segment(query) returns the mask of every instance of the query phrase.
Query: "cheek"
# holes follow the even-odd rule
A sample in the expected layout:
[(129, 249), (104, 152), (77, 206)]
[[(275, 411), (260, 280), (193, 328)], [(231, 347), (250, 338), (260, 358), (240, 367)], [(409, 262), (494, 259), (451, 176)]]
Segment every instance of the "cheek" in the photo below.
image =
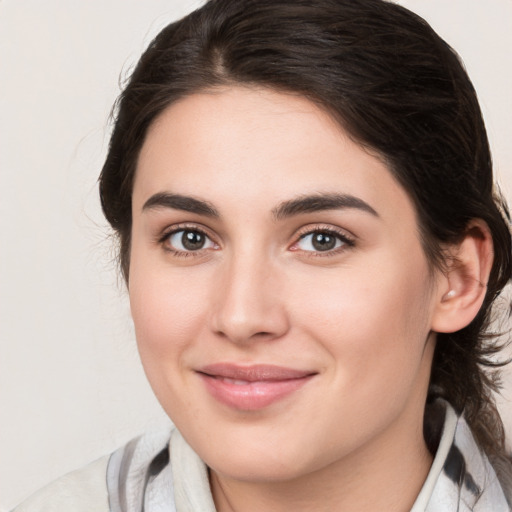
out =
[[(308, 301), (303, 304), (301, 321), (305, 329), (309, 329), (309, 337), (319, 340), (330, 359), (329, 371), (331, 388), (334, 392), (325, 399), (324, 408), (332, 412), (316, 415), (319, 422), (328, 421), (329, 427), (319, 426), (339, 433), (344, 439), (362, 439), (381, 429), (402, 411), (411, 398), (419, 404), (424, 398), (430, 369), (428, 357), (424, 357), (429, 330), (428, 325), (428, 300), (423, 292), (428, 279), (421, 271), (401, 278), (400, 269), (387, 265), (388, 273), (351, 272), (351, 277), (337, 283), (326, 284), (323, 294), (316, 293), (308, 295)], [(344, 427), (340, 431), (340, 421)]]
[(321, 341), (342, 374), (338, 376), (349, 385), (356, 385), (360, 389), (376, 384), (385, 387), (390, 380), (409, 380), (413, 378), (422, 357), (424, 345), (429, 333), (430, 301), (428, 268), (421, 253), (416, 262), (405, 271), (400, 259), (383, 257), (371, 265), (364, 265), (360, 268), (347, 268), (307, 284), (303, 282), (298, 286), (308, 290), (307, 296), (295, 294), (299, 299), (296, 306), (297, 320), (311, 336)]
[(196, 408), (191, 396), (182, 392), (183, 380), (187, 375), (186, 357), (188, 352), (193, 351), (202, 335), (201, 331), (205, 325), (204, 306), (206, 298), (201, 296), (201, 290), (191, 286), (189, 279), (186, 286), (179, 277), (157, 271), (154, 266), (138, 268), (133, 264), (130, 276), (130, 303), (139, 354), (147, 378), (156, 396), (164, 409), (173, 420), (177, 419), (182, 411), (193, 412)]
[(169, 362), (169, 357), (180, 353), (192, 344), (198, 339), (198, 334), (205, 322), (205, 307), (207, 300), (205, 289), (198, 281), (187, 278), (186, 273), (174, 272), (167, 270), (162, 271), (158, 264), (147, 265), (134, 257), (130, 271), (130, 306), (135, 327), (137, 342), (145, 366), (148, 360), (152, 360), (157, 364), (164, 361)]

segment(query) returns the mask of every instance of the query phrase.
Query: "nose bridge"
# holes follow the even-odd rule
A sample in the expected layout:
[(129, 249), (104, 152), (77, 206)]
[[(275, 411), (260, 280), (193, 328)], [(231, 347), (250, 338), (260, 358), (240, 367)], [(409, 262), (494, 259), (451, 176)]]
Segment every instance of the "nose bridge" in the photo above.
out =
[(275, 266), (270, 258), (264, 256), (258, 251), (247, 251), (233, 254), (225, 260), (222, 270), (219, 274), (217, 290), (213, 299), (214, 309), (213, 330), (235, 342), (242, 342), (250, 340), (257, 335), (261, 337), (273, 338), (281, 336), (287, 330), (287, 320), (285, 308), (278, 289), (279, 281)]

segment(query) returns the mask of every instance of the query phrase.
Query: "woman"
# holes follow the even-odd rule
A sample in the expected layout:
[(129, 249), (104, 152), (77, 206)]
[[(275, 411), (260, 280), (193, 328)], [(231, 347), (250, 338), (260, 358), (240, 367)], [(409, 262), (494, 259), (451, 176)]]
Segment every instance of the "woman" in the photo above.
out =
[(505, 458), (503, 427), (492, 398), (495, 347), (487, 334), (491, 306), (511, 275), (511, 242), (504, 204), (493, 187), (491, 162), (485, 130), (473, 88), (455, 53), (418, 17), (401, 7), (381, 0), (257, 1), (211, 0), (202, 8), (163, 30), (143, 55), (119, 101), (109, 152), (99, 182), (104, 213), (119, 236), (121, 267), (127, 283), (141, 360), (153, 390), (176, 426), (170, 435), (141, 437), (99, 462), (58, 482), (19, 510), (41, 510), (47, 502), (56, 510), (174, 510), (183, 511), (322, 510), (509, 511), (509, 464)]

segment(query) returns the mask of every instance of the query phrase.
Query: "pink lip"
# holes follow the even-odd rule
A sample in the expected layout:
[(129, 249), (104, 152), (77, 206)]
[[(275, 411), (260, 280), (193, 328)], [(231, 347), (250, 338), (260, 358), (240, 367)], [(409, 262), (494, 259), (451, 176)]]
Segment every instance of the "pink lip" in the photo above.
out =
[(205, 366), (197, 371), (211, 395), (222, 403), (240, 410), (252, 411), (261, 409), (287, 396), (300, 388), (310, 380), (317, 373), (313, 372), (270, 365), (262, 365), (241, 366), (229, 363), (219, 363)]

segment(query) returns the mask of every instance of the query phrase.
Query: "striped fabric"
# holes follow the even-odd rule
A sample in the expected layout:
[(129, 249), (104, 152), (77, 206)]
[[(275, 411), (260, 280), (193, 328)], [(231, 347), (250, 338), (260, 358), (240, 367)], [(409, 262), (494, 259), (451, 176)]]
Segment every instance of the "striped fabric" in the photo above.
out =
[[(178, 430), (174, 429), (170, 434), (146, 435), (132, 441), (111, 456), (107, 470), (107, 485), (111, 512), (216, 512), (209, 486), (207, 468), (182, 437)], [(481, 453), (465, 420), (457, 415), (451, 406), (438, 399), (428, 410), (427, 439), (434, 439), (437, 449), (432, 468), (411, 512), (511, 512), (497, 477), (486, 456)]]

